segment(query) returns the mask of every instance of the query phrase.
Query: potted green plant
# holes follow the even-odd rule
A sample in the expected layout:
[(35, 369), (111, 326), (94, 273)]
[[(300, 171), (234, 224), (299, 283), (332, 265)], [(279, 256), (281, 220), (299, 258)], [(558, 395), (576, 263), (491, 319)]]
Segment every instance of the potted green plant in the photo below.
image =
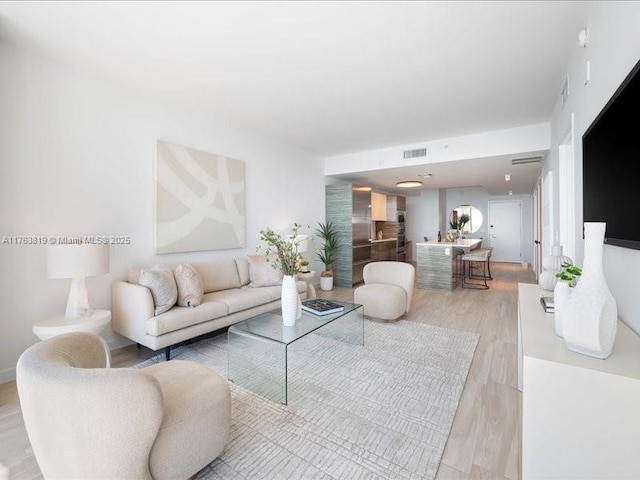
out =
[(337, 233), (331, 221), (326, 223), (318, 222), (318, 227), (316, 230), (316, 234), (322, 241), (322, 246), (317, 251), (318, 258), (324, 265), (324, 269), (320, 275), (321, 289), (325, 291), (331, 290), (333, 287), (333, 276), (332, 265), (339, 247)]
[(462, 233), (463, 230), (465, 225), (470, 221), (470, 216), (467, 214), (461, 214), (458, 220), (458, 230)]
[(293, 227), (290, 235), (283, 236), (275, 232), (270, 228), (260, 231), (260, 240), (266, 243), (266, 247), (258, 247), (258, 252), (263, 252), (267, 257), (267, 261), (272, 264), (273, 268), (277, 269), (284, 275), (294, 276), (298, 273), (302, 257), (298, 250), (298, 244), (295, 240), (302, 225), (295, 223)]
[(300, 267), (299, 269), (300, 273), (308, 273), (309, 271), (309, 261), (304, 259), (303, 259), (301, 260), (300, 261)]
[(266, 243), (266, 247), (257, 247), (259, 252), (264, 252), (266, 256), (266, 261), (272, 264), (273, 268), (279, 270), (283, 275), (281, 297), (281, 306), (283, 322), (284, 326), (294, 326), (297, 319), (301, 317), (301, 305), (296, 283), (296, 276), (299, 271), (300, 265), (302, 258), (298, 250), (299, 245), (296, 239), (301, 225), (295, 223), (292, 229), (291, 234), (283, 236), (275, 232), (270, 228), (260, 231), (260, 240)]

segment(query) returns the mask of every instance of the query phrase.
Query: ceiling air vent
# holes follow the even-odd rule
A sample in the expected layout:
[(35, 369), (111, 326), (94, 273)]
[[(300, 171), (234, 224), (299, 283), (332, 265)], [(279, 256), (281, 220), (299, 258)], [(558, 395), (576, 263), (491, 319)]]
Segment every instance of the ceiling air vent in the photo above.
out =
[(528, 158), (524, 158), (512, 159), (511, 161), (512, 165), (519, 165), (535, 163), (540, 163), (541, 161), (541, 157), (526, 157)]
[(426, 148), (420, 148), (422, 149), (407, 150), (403, 152), (404, 159), (421, 157), (425, 157), (426, 155)]

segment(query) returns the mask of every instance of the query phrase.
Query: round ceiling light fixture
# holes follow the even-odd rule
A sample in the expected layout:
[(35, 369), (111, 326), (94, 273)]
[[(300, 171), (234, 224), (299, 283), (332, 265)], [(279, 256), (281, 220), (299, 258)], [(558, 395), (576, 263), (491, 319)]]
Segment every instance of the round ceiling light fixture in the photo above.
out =
[(411, 188), (423, 186), (421, 181), (411, 180), (406, 180), (408, 181), (403, 181), (397, 182), (396, 186), (400, 188)]

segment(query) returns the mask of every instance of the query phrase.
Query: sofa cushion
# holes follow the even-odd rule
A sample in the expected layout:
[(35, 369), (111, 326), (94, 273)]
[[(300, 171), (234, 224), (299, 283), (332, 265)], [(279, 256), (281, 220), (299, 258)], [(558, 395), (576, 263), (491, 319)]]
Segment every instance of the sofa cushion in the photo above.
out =
[(174, 306), (177, 300), (177, 288), (174, 277), (173, 272), (166, 268), (155, 267), (149, 270), (143, 269), (140, 274), (139, 284), (148, 288), (151, 292), (154, 301), (155, 311), (155, 315), (159, 315), (167, 311)]
[(249, 285), (250, 281), (249, 265), (247, 257), (237, 257), (235, 259), (238, 270), (239, 278), (240, 276), (241, 286)]
[(174, 275), (178, 291), (177, 305), (185, 307), (194, 307), (200, 305), (203, 295), (203, 290), (202, 281), (197, 270), (191, 264), (181, 264), (175, 268)]
[(237, 266), (234, 258), (226, 260), (219, 260), (207, 262), (201, 262), (193, 264), (200, 275), (202, 281), (204, 293), (207, 293), (235, 288), (240, 288), (241, 284)]
[(209, 293), (204, 296), (205, 300), (221, 303), (226, 305), (230, 314), (268, 303), (271, 301), (271, 295), (267, 292), (261, 289), (243, 288), (241, 289), (233, 289)]
[(154, 316), (146, 321), (146, 333), (153, 336), (158, 336), (200, 323), (201, 323), (228, 315), (230, 313), (226, 304), (213, 301), (203, 298), (203, 302), (198, 306), (193, 308), (176, 306), (163, 314)]
[[(272, 301), (275, 301), (281, 299), (282, 285), (278, 285), (276, 286), (256, 287), (246, 286), (241, 289), (244, 290), (248, 290), (259, 291), (267, 293)], [(307, 283), (302, 281), (297, 281), (296, 286), (298, 293), (303, 293), (307, 292)]]
[(249, 285), (252, 287), (260, 287), (280, 285), (282, 284), (282, 273), (274, 268), (272, 263), (267, 260), (267, 256), (263, 255), (248, 255), (249, 273), (251, 281)]

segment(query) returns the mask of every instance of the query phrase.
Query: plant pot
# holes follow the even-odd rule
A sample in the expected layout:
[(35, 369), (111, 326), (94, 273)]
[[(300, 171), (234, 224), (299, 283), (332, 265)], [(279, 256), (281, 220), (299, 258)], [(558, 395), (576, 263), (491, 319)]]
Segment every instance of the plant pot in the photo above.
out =
[(332, 290), (333, 286), (333, 276), (321, 276), (320, 279), (320, 286), (321, 290), (325, 291), (329, 291)]

